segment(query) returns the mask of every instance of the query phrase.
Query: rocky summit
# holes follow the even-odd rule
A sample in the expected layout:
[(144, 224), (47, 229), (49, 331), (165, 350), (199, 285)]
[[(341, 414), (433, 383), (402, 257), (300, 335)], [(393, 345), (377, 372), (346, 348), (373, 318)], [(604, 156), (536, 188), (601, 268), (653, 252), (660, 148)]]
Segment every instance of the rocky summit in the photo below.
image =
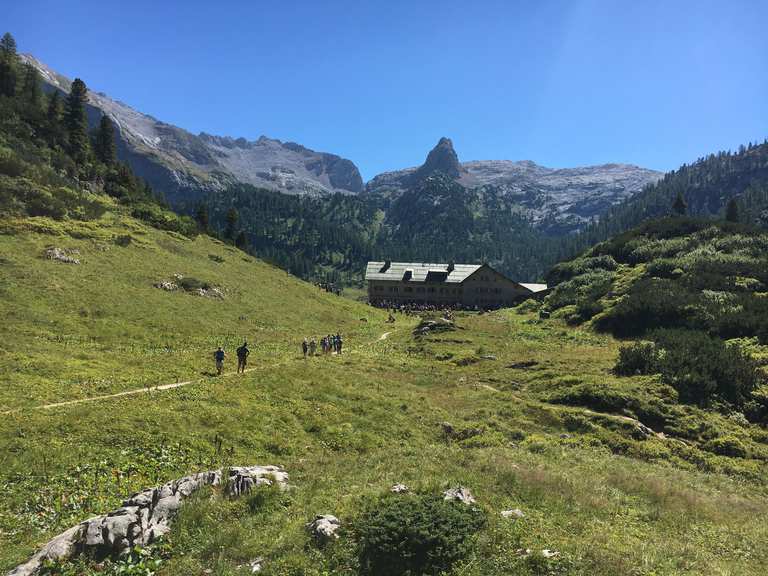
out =
[(541, 166), (531, 161), (487, 160), (460, 163), (450, 139), (442, 137), (422, 166), (380, 174), (366, 185), (366, 194), (388, 201), (398, 200), (405, 192), (414, 190), (428, 177), (439, 173), (450, 178), (466, 189), (477, 192), (482, 196), (514, 207), (538, 228), (551, 233), (567, 233), (582, 228), (585, 224), (606, 212), (610, 207), (621, 203), (661, 177), (663, 173), (627, 164), (608, 164), (584, 167), (555, 169)]
[[(109, 115), (116, 127), (119, 158), (128, 163), (136, 174), (145, 179), (156, 191), (161, 191), (171, 204), (177, 206), (193, 202), (205, 194), (222, 190), (233, 183), (240, 182), (295, 195), (325, 196), (335, 193), (353, 194), (363, 191), (363, 181), (354, 163), (337, 155), (314, 151), (295, 143), (262, 137), (255, 141), (192, 133), (142, 113), (103, 93), (90, 91), (87, 112), (92, 127), (97, 124), (102, 114)], [(22, 59), (37, 68), (48, 91), (57, 90), (68, 93), (72, 82), (30, 55), (23, 55)]]

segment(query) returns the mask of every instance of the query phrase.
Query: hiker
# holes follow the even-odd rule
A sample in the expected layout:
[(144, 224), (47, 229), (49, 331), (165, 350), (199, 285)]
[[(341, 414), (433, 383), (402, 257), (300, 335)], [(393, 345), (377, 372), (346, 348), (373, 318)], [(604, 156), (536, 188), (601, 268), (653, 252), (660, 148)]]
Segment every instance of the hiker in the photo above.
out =
[(217, 350), (214, 353), (214, 357), (216, 366), (217, 374), (221, 375), (223, 371), (223, 364), (225, 357), (225, 353), (222, 347), (219, 346)]
[(307, 358), (308, 350), (308, 342), (306, 336), (303, 340), (302, 345), (302, 350), (304, 358), (305, 359)]
[(336, 351), (339, 356), (342, 352), (342, 347), (343, 341), (341, 335), (337, 332), (335, 339)]
[(324, 356), (327, 352), (327, 340), (325, 336), (321, 338), (320, 343), (322, 353)]
[(248, 356), (250, 352), (247, 345), (247, 341), (244, 341), (241, 347), (239, 347), (236, 351), (238, 359), (238, 364), (237, 373), (244, 373), (246, 369), (247, 361)]
[(315, 356), (316, 352), (317, 345), (316, 338), (312, 337), (309, 343), (309, 355), (311, 356)]

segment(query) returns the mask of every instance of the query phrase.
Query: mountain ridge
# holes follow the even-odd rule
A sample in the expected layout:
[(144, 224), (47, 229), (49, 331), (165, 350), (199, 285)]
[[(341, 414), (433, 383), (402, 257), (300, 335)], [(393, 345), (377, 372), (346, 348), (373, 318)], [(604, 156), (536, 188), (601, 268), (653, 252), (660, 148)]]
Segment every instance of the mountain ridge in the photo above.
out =
[[(196, 134), (143, 113), (99, 91), (89, 91), (89, 121), (94, 126), (102, 114), (107, 114), (116, 126), (119, 157), (131, 165), (135, 172), (163, 194), (171, 204), (177, 206), (198, 200), (207, 193), (225, 190), (234, 180), (260, 187), (300, 195), (323, 196), (335, 193), (352, 194), (362, 191), (363, 183), (359, 171), (352, 161), (327, 152), (317, 152), (293, 142), (285, 142), (263, 136), (254, 141), (202, 133)], [(49, 91), (55, 89), (68, 92), (71, 81), (28, 53), (20, 58), (37, 69)]]

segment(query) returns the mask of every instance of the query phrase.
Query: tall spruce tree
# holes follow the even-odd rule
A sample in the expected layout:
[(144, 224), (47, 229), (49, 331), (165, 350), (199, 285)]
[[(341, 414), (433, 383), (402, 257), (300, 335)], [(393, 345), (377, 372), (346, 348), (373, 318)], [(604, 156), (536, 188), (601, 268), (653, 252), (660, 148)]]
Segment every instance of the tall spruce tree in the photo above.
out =
[(42, 98), (42, 93), (39, 74), (37, 70), (32, 64), (26, 63), (24, 66), (24, 72), (21, 90), (21, 95), (26, 104), (36, 107), (40, 107)]
[(237, 225), (239, 218), (239, 214), (237, 210), (232, 206), (227, 212), (225, 218), (226, 227), (225, 230), (225, 238), (233, 242), (234, 242), (237, 230)]
[(61, 122), (63, 109), (60, 93), (57, 89), (49, 96), (46, 114), (46, 131), (49, 145), (56, 147), (61, 144), (63, 139)]
[(683, 196), (682, 192), (678, 192), (677, 196), (672, 206), (675, 213), (680, 216), (684, 216), (687, 212), (687, 204)]
[(88, 128), (85, 107), (87, 100), (87, 89), (85, 84), (81, 79), (77, 78), (73, 82), (66, 102), (65, 117), (65, 122), (67, 130), (68, 146), (70, 154), (78, 164), (84, 164), (88, 156), (89, 147)]
[(101, 118), (100, 122), (95, 134), (94, 149), (95, 154), (99, 161), (106, 165), (110, 166), (116, 162), (116, 156), (115, 133), (113, 123), (105, 113)]
[(725, 219), (730, 222), (740, 222), (738, 205), (735, 198), (731, 198), (728, 203), (726, 209)]
[(18, 79), (18, 57), (16, 51), (16, 43), (10, 33), (5, 33), (0, 41), (0, 96), (6, 96), (11, 97), (15, 96)]
[(200, 232), (206, 234), (209, 232), (210, 222), (209, 216), (209, 212), (208, 208), (206, 204), (201, 202), (202, 203), (198, 204), (195, 210), (195, 219), (197, 223)]

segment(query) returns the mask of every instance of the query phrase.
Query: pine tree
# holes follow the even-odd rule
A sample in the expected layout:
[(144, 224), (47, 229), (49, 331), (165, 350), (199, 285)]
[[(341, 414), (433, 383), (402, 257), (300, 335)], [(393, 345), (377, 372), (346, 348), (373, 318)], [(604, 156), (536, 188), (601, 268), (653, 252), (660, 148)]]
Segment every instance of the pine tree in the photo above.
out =
[(246, 250), (248, 245), (247, 237), (244, 231), (240, 231), (234, 241), (236, 247), (242, 250)]
[(7, 32), (0, 40), (0, 96), (6, 96), (11, 97), (15, 96), (18, 77), (17, 65), (18, 63), (18, 57), (16, 53), (16, 43), (12, 36)]
[(62, 130), (61, 126), (62, 110), (62, 103), (59, 91), (55, 90), (49, 97), (46, 115), (46, 129), (49, 145), (56, 146), (62, 142)]
[(227, 211), (225, 218), (226, 225), (225, 232), (225, 238), (229, 240), (234, 242), (237, 229), (237, 224), (239, 219), (239, 215), (237, 210), (233, 207)]
[(87, 159), (89, 148), (89, 142), (87, 130), (87, 120), (85, 108), (85, 104), (87, 101), (87, 89), (85, 83), (78, 78), (73, 81), (66, 103), (65, 120), (67, 131), (69, 152), (75, 161), (80, 164), (84, 164)]
[(677, 196), (674, 202), (672, 207), (675, 213), (680, 216), (684, 216), (687, 212), (687, 204), (681, 192), (678, 192)]
[(735, 198), (731, 198), (728, 203), (726, 208), (726, 212), (725, 219), (730, 222), (740, 222), (738, 205)]
[(22, 99), (27, 106), (31, 106), (35, 108), (39, 108), (41, 104), (42, 94), (39, 75), (37, 69), (32, 65), (27, 62), (24, 66), (24, 74), (21, 92)]
[(195, 219), (197, 223), (200, 232), (206, 234), (209, 232), (210, 223), (209, 218), (209, 213), (207, 205), (201, 202), (202, 203), (198, 204), (195, 210)]
[(116, 162), (116, 155), (115, 134), (113, 124), (108, 116), (105, 114), (101, 117), (100, 122), (95, 134), (94, 149), (95, 154), (99, 161), (106, 165), (110, 166)]
[(15, 40), (13, 36), (7, 31), (0, 40), (0, 52), (4, 55), (8, 55), (14, 57), (17, 55), (17, 45)]

